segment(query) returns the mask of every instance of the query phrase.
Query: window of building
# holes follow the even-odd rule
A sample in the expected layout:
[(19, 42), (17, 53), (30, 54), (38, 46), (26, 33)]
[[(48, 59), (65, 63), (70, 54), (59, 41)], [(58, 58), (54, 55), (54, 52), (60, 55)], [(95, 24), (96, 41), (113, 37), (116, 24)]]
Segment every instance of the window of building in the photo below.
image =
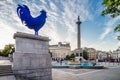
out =
[(82, 56), (82, 53), (80, 53), (80, 56)]
[(76, 56), (79, 56), (78, 52), (77, 54), (76, 52)]

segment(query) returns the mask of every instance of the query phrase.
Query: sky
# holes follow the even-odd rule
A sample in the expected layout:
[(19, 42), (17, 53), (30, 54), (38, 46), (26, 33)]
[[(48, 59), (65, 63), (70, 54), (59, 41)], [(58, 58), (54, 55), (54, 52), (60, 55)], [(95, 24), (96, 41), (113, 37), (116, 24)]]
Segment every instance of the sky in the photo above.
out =
[(48, 43), (51, 44), (49, 45), (56, 44), (59, 42), (69, 42), (71, 46), (71, 50), (74, 50), (76, 47), (77, 49), (77, 27), (76, 23), (77, 21), (77, 17), (80, 16), (81, 24), (81, 45), (82, 47), (95, 48), (96, 50), (100, 50), (105, 51), (113, 50), (117, 49), (120, 45), (120, 41), (117, 40), (117, 36), (120, 35), (120, 33), (115, 33), (114, 30), (113, 30), (116, 24), (120, 23), (120, 16), (116, 17), (117, 18), (112, 18), (108, 15), (104, 17), (100, 15), (102, 14), (101, 13), (104, 8), (105, 7), (101, 4), (102, 2), (102, 0), (0, 0), (0, 49), (3, 49), (6, 44), (11, 44), (9, 43), (15, 44), (15, 40), (13, 38), (14, 33), (19, 32), (34, 34), (34, 30), (29, 29), (24, 25), (21, 22), (21, 21), (18, 16), (16, 10), (18, 4), (23, 4), (28, 6), (33, 17), (37, 17), (42, 9), (46, 10), (47, 14), (47, 20), (44, 26), (40, 29), (39, 34), (40, 35), (49, 37), (52, 40)]

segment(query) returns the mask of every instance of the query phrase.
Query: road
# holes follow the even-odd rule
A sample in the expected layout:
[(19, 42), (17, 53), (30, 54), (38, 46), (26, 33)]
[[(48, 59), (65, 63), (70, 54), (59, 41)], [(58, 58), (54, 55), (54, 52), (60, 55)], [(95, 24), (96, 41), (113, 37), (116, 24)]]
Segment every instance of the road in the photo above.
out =
[(116, 68), (103, 69), (99, 70), (82, 70), (81, 72), (81, 69), (77, 70), (69, 70), (71, 69), (67, 70), (63, 69), (58, 69), (58, 72), (56, 68), (56, 70), (53, 70), (52, 74), (53, 72), (53, 80), (120, 80), (120, 67), (118, 67)]

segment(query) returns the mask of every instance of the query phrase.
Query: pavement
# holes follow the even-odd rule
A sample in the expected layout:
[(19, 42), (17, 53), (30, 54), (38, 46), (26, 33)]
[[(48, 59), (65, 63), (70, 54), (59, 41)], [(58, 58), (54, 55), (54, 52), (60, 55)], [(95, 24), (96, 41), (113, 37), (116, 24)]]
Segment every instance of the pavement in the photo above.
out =
[(52, 69), (52, 76), (53, 80), (77, 80), (77, 77), (83, 74), (87, 74), (87, 73), (95, 71), (96, 70), (88, 69)]
[(120, 65), (117, 64), (119, 63), (106, 63), (102, 62), (104, 63), (99, 63), (97, 64), (102, 65), (108, 68), (109, 69), (52, 69), (52, 76), (53, 80), (120, 80)]
[(52, 71), (53, 80), (120, 80), (120, 67), (115, 68), (106, 69), (98, 70), (86, 70), (88, 71), (80, 69), (74, 70), (69, 70), (67, 71), (62, 69), (58, 70), (54, 69)]
[[(120, 64), (116, 63), (109, 63), (101, 62), (103, 63), (98, 63), (98, 65), (102, 65), (106, 67), (108, 67), (108, 69), (52, 69), (52, 76), (53, 80), (120, 80)], [(0, 80), (15, 80), (15, 79), (14, 75), (9, 75), (5, 76), (0, 76)], [(0, 60), (0, 64), (1, 66), (12, 65), (12, 63), (10, 61), (6, 60)], [(2, 66), (1, 69), (2, 70), (4, 71)], [(5, 67), (4, 68), (5, 70), (9, 71), (6, 69), (5, 68)]]
[(119, 67), (120, 65), (120, 63), (107, 62), (100, 62), (96, 64), (109, 68)]

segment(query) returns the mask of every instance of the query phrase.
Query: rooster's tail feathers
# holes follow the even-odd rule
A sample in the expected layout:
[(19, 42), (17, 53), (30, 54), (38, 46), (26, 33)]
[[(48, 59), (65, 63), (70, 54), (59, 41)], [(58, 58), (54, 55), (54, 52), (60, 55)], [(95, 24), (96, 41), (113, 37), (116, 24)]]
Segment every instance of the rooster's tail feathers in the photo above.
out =
[(19, 18), (20, 18), (22, 23), (23, 23), (21, 16), (21, 7), (22, 9), (21, 5), (18, 5), (17, 10), (17, 14)]
[(29, 8), (25, 5), (19, 5), (18, 3), (17, 12), (18, 16), (21, 20), (22, 24), (23, 22), (24, 20), (25, 22), (25, 17), (30, 14)]

